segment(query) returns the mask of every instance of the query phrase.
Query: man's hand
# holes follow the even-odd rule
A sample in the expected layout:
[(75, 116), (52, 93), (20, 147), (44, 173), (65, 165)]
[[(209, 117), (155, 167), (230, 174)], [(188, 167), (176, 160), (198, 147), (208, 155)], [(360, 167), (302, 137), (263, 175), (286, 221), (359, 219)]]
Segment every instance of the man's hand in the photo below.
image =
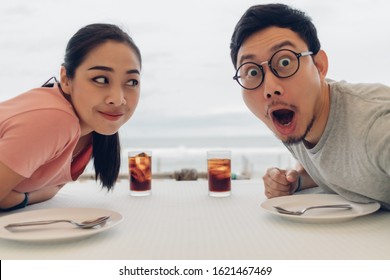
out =
[(266, 173), (263, 177), (264, 184), (265, 190), (265, 194), (267, 198), (271, 198), (281, 196), (289, 195), (295, 192), (298, 187), (298, 180), (299, 176), (298, 171), (294, 170), (284, 170), (274, 167), (267, 169)]

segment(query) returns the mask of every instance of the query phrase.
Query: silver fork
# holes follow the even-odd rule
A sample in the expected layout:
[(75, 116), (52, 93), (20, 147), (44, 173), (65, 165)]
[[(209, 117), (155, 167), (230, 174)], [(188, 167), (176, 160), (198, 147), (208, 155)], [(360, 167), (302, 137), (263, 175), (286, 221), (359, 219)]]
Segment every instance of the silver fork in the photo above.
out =
[(293, 211), (287, 210), (281, 207), (277, 206), (273, 206), (279, 213), (291, 215), (301, 215), (305, 213), (307, 211), (312, 209), (325, 208), (335, 208), (352, 209), (352, 206), (349, 204), (336, 204), (334, 205), (327, 205), (313, 206), (302, 209), (303, 210)]
[(42, 225), (46, 225), (56, 223), (66, 222), (71, 224), (74, 225), (79, 228), (84, 229), (92, 228), (98, 225), (100, 225), (106, 222), (110, 217), (111, 216), (103, 216), (96, 219), (84, 221), (79, 223), (72, 220), (61, 219), (55, 220), (51, 220), (33, 221), (29, 222), (13, 223), (6, 225), (5, 228), (9, 229), (17, 227), (33, 226)]

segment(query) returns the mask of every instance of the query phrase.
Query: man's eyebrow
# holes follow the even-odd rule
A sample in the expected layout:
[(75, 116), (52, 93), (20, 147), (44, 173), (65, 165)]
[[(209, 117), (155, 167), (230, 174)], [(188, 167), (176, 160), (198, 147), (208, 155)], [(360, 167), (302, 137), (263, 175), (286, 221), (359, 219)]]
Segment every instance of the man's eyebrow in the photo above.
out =
[(256, 56), (252, 54), (247, 54), (249, 55), (245, 55), (241, 56), (240, 60), (239, 61), (239, 65), (240, 65), (244, 62), (242, 61), (249, 60), (253, 60)]
[[(295, 48), (296, 48), (296, 45), (290, 41), (286, 40), (287, 41), (282, 41), (282, 42), (275, 45), (271, 47), (270, 51), (273, 52), (275, 52), (285, 47), (289, 46)], [(257, 56), (253, 54), (242, 55), (239, 61), (239, 65), (240, 65), (246, 60), (253, 60)]]
[[(110, 67), (104, 66), (95, 66), (88, 69), (89, 70), (99, 70), (111, 72), (114, 72), (114, 69)], [(140, 74), (140, 71), (136, 69), (131, 69), (125, 72), (128, 74), (132, 74), (134, 73), (136, 74)]]
[(296, 45), (292, 42), (287, 40), (285, 41), (284, 41), (278, 44), (273, 46), (272, 48), (271, 46), (271, 51), (275, 52), (276, 51), (285, 47), (288, 46), (295, 48), (296, 48)]

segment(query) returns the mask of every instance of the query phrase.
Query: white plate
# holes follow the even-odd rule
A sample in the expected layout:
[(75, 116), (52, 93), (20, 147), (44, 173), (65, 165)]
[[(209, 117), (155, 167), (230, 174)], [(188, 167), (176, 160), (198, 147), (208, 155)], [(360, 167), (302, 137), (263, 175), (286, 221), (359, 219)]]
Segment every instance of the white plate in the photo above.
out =
[[(342, 222), (350, 220), (360, 216), (367, 215), (376, 211), (380, 208), (380, 204), (376, 202), (367, 204), (355, 203), (347, 200), (336, 194), (304, 194), (300, 195), (294, 195), (278, 197), (267, 200), (261, 204), (261, 207), (268, 211), (268, 212), (290, 220), (301, 222), (314, 223), (329, 223)], [(342, 209), (315, 209), (307, 211), (304, 215), (298, 216), (283, 214), (277, 212), (274, 206), (279, 206), (289, 210), (298, 210), (312, 206), (330, 204), (345, 204), (345, 203), (352, 205), (352, 210)]]
[[(22, 212), (4, 216), (0, 218), (0, 238), (4, 239), (22, 241), (42, 241), (65, 240), (84, 237), (96, 234), (109, 229), (121, 222), (123, 218), (121, 214), (110, 210), (93, 208), (56, 208), (52, 209), (45, 209)], [(86, 220), (90, 220), (102, 216), (106, 216), (107, 215), (110, 217), (105, 224), (99, 227), (88, 229), (80, 229), (68, 223), (60, 223), (49, 225), (34, 226), (10, 230), (4, 228), (7, 224), (14, 223), (42, 220), (61, 219), (68, 219), (81, 222)]]

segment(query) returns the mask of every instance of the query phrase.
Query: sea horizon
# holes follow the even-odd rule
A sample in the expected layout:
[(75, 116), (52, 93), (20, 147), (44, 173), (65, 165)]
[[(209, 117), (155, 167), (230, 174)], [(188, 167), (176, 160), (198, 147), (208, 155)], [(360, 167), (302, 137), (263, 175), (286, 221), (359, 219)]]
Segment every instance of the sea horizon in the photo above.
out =
[(154, 174), (171, 173), (185, 169), (194, 169), (198, 172), (206, 172), (207, 168), (206, 159), (206, 154), (208, 150), (227, 150), (231, 151), (232, 157), (232, 173), (236, 175), (245, 175), (254, 178), (263, 176), (266, 169), (270, 167), (275, 166), (282, 168), (292, 168), (295, 162), (282, 142), (272, 135), (255, 135), (251, 136), (211, 136), (207, 137), (203, 136), (195, 137), (186, 136), (176, 137), (169, 136), (151, 137), (121, 137), (122, 143), (122, 161), (121, 174), (127, 174), (127, 153), (131, 150), (147, 150), (152, 152), (152, 169)]
[(119, 134), (120, 136), (122, 147), (126, 149), (131, 148), (167, 148), (178, 147), (201, 148), (207, 148), (205, 147), (216, 148), (240, 147), (244, 148), (253, 147), (259, 148), (274, 147), (284, 148), (283, 143), (273, 135), (269, 134), (259, 135), (212, 135), (206, 136), (202, 135), (198, 136), (194, 135), (178, 136), (167, 135), (149, 136), (132, 136)]
[[(192, 169), (199, 173), (203, 173), (207, 171), (206, 154), (208, 150), (229, 150), (232, 156), (231, 160), (232, 172), (233, 175), (243, 175), (250, 178), (258, 178), (263, 176), (267, 168), (273, 167), (286, 168), (293, 168), (295, 165), (295, 160), (288, 151), (281, 141), (272, 135), (261, 135), (257, 136), (209, 136), (191, 137), (187, 136), (175, 137), (170, 136), (142, 137), (121, 137), (121, 166), (120, 173), (122, 177), (128, 175), (128, 152), (132, 150), (143, 151), (148, 151), (152, 153), (152, 172), (154, 175), (169, 174), (180, 171), (184, 169)], [(91, 162), (85, 172), (88, 176), (94, 172)]]

